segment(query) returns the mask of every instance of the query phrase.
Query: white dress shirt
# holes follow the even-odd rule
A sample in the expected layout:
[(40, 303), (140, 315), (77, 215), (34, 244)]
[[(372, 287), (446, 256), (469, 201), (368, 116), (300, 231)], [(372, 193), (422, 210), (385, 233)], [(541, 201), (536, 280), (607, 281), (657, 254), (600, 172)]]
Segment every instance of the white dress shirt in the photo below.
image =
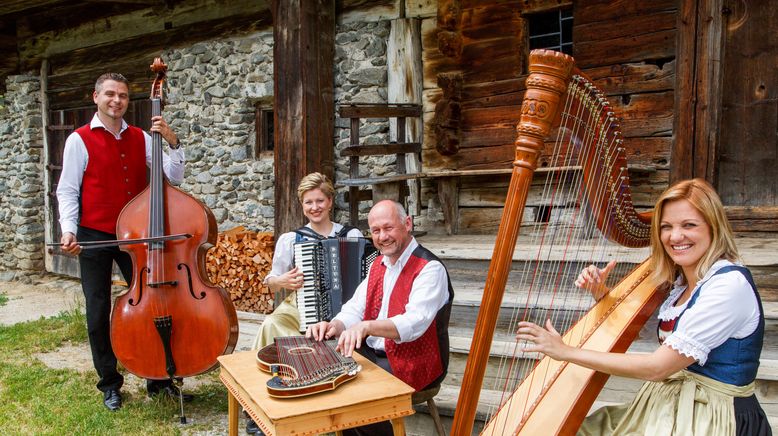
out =
[[(390, 264), (389, 259), (383, 256), (383, 264), (387, 267), (383, 280), (383, 296), (380, 310), (377, 320), (388, 319), (393, 322), (400, 336), (395, 342), (400, 343), (413, 341), (420, 337), (429, 327), (440, 309), (447, 303), (449, 298), (447, 273), (443, 265), (437, 261), (429, 261), (422, 269), (412, 284), (409, 300), (405, 308), (405, 313), (388, 318), (388, 306), (393, 289), (401, 272), (412, 253), (420, 244), (413, 238), (394, 265)], [(360, 283), (351, 299), (343, 305), (340, 313), (334, 318), (342, 322), (347, 329), (362, 321), (365, 313), (367, 286), (370, 278), (370, 274)], [(385, 350), (384, 338), (368, 336), (366, 343), (371, 347), (378, 350)]]
[[(87, 167), (89, 155), (83, 140), (78, 133), (72, 132), (66, 140), (63, 156), (63, 166), (57, 189), (57, 197), (59, 205), (60, 223), (62, 233), (70, 232), (75, 234), (77, 230), (80, 204), (79, 200), (83, 175)], [(185, 157), (182, 146), (174, 150), (172, 148), (169, 154), (163, 152), (163, 170), (170, 182), (177, 185), (183, 181)], [(146, 158), (146, 162), (149, 167), (152, 159), (152, 140), (151, 135), (144, 131)], [(90, 123), (90, 129), (101, 128), (106, 128), (96, 113)], [(117, 140), (121, 140), (121, 133), (128, 129), (128, 124), (122, 119), (122, 126), (119, 134), (115, 136)]]

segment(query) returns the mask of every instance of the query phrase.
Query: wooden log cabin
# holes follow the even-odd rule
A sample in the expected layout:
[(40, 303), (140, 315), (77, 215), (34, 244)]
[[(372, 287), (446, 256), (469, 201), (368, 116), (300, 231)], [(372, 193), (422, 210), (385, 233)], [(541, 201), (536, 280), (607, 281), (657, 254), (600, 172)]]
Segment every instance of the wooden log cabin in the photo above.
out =
[[(5, 97), (0, 120), (8, 121), (25, 95), (17, 91), (18, 77), (33, 77), (42, 91), (33, 95), (42, 134), (26, 136), (1, 163), (9, 174), (19, 169), (13, 155), (36, 151), (40, 189), (31, 207), (45, 210), (29, 213), (4, 203), (9, 224), (15, 215), (34, 218), (43, 233), (30, 244), (59, 239), (54, 193), (65, 136), (92, 114), (92, 81), (104, 71), (122, 71), (132, 82), (133, 113), (142, 120), (148, 63), (162, 52), (176, 60), (169, 84), (174, 125), (185, 132), (191, 169), (184, 186), (202, 196), (217, 213), (221, 228), (239, 224), (262, 231), (287, 231), (303, 221), (293, 188), (304, 174), (317, 170), (332, 175), (339, 186), (337, 219), (361, 222), (372, 198), (399, 196), (407, 201), (422, 242), (445, 259), (462, 293), (454, 311), (461, 315), (452, 343), (452, 371), (437, 401), (444, 416), (452, 414), (463, 363), (469, 349), (467, 323), (475, 318), (488, 261), (505, 200), (530, 48), (553, 48), (573, 55), (582, 71), (605, 93), (621, 121), (636, 207), (645, 210), (671, 181), (703, 176), (718, 188), (765, 301), (771, 328), (778, 320), (778, 218), (778, 179), (772, 174), (778, 163), (778, 35), (778, 0), (659, 0), (651, 2), (620, 0), (339, 0), (295, 1), (151, 0), (76, 2), (65, 0), (11, 0), (0, 5), (0, 91)], [(758, 391), (769, 416), (778, 416), (775, 392), (778, 380), (778, 346), (770, 339), (765, 347)], [(539, 192), (542, 175), (552, 171), (549, 146), (541, 154), (536, 188), (531, 189), (524, 215), (526, 227), (565, 214), (546, 205)], [(45, 269), (73, 273), (73, 262), (54, 252), (45, 254)], [(620, 401), (634, 385), (620, 380), (605, 389), (601, 401)], [(217, 66), (224, 86), (207, 80), (213, 56), (226, 60)], [(215, 144), (208, 137), (226, 124), (227, 144)], [(3, 238), (4, 252), (13, 253), (14, 238)], [(262, 38), (269, 39), (270, 52), (260, 50)], [(230, 97), (235, 101), (229, 114), (222, 114)], [(15, 232), (6, 223), (1, 232)]]

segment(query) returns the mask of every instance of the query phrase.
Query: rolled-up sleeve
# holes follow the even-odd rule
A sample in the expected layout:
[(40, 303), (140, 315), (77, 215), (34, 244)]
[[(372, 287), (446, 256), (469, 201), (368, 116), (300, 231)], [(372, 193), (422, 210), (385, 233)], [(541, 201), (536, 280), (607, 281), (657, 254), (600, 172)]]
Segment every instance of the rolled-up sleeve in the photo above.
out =
[(449, 296), (448, 289), (448, 278), (446, 270), (439, 261), (430, 261), (423, 268), (413, 283), (408, 302), (405, 307), (405, 313), (388, 318), (396, 325), (400, 338), (396, 343), (411, 342), (423, 335), (435, 318), (437, 313), (448, 301)]

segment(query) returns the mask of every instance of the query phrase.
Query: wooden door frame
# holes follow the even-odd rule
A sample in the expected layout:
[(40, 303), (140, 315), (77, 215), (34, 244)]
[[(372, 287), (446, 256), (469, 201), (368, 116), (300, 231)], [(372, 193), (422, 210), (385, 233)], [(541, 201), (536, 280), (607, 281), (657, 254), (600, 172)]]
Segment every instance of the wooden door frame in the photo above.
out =
[(272, 0), (274, 35), (273, 57), (274, 73), (274, 196), (275, 200), (274, 217), (274, 232), (278, 235), (303, 225), (305, 221), (297, 196), (297, 186), (302, 178), (310, 172), (319, 171), (334, 180), (334, 90), (335, 0)]
[(724, 5), (725, 0), (680, 0), (677, 25), (676, 56), (675, 111), (671, 157), (670, 182), (697, 177), (704, 178), (715, 186), (717, 181), (718, 133), (721, 118), (724, 47), (724, 16), (726, 12)]

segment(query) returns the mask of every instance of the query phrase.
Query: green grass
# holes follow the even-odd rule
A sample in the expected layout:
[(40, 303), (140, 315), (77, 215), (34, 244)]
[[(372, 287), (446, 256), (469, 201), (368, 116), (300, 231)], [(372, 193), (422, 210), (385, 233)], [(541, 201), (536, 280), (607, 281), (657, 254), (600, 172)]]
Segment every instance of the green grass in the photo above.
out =
[(185, 412), (194, 424), (180, 425), (178, 403), (167, 398), (147, 399), (144, 388), (135, 392), (123, 389), (124, 407), (115, 413), (103, 407), (101, 394), (95, 387), (97, 377), (95, 371), (81, 372), (73, 370), (48, 368), (34, 356), (38, 353), (50, 353), (67, 344), (87, 344), (87, 339), (84, 315), (78, 309), (55, 317), (0, 328), (0, 426), (5, 434), (61, 434), (140, 435), (155, 434), (168, 435), (185, 434), (200, 430), (219, 430), (226, 433), (226, 429), (214, 428), (207, 420), (227, 415), (226, 389), (217, 381), (216, 373), (201, 375), (211, 383), (204, 383), (192, 392), (197, 395), (193, 402), (185, 405)]
[(2, 293), (0, 295), (0, 307), (4, 306), (8, 301), (9, 300), (6, 294)]

